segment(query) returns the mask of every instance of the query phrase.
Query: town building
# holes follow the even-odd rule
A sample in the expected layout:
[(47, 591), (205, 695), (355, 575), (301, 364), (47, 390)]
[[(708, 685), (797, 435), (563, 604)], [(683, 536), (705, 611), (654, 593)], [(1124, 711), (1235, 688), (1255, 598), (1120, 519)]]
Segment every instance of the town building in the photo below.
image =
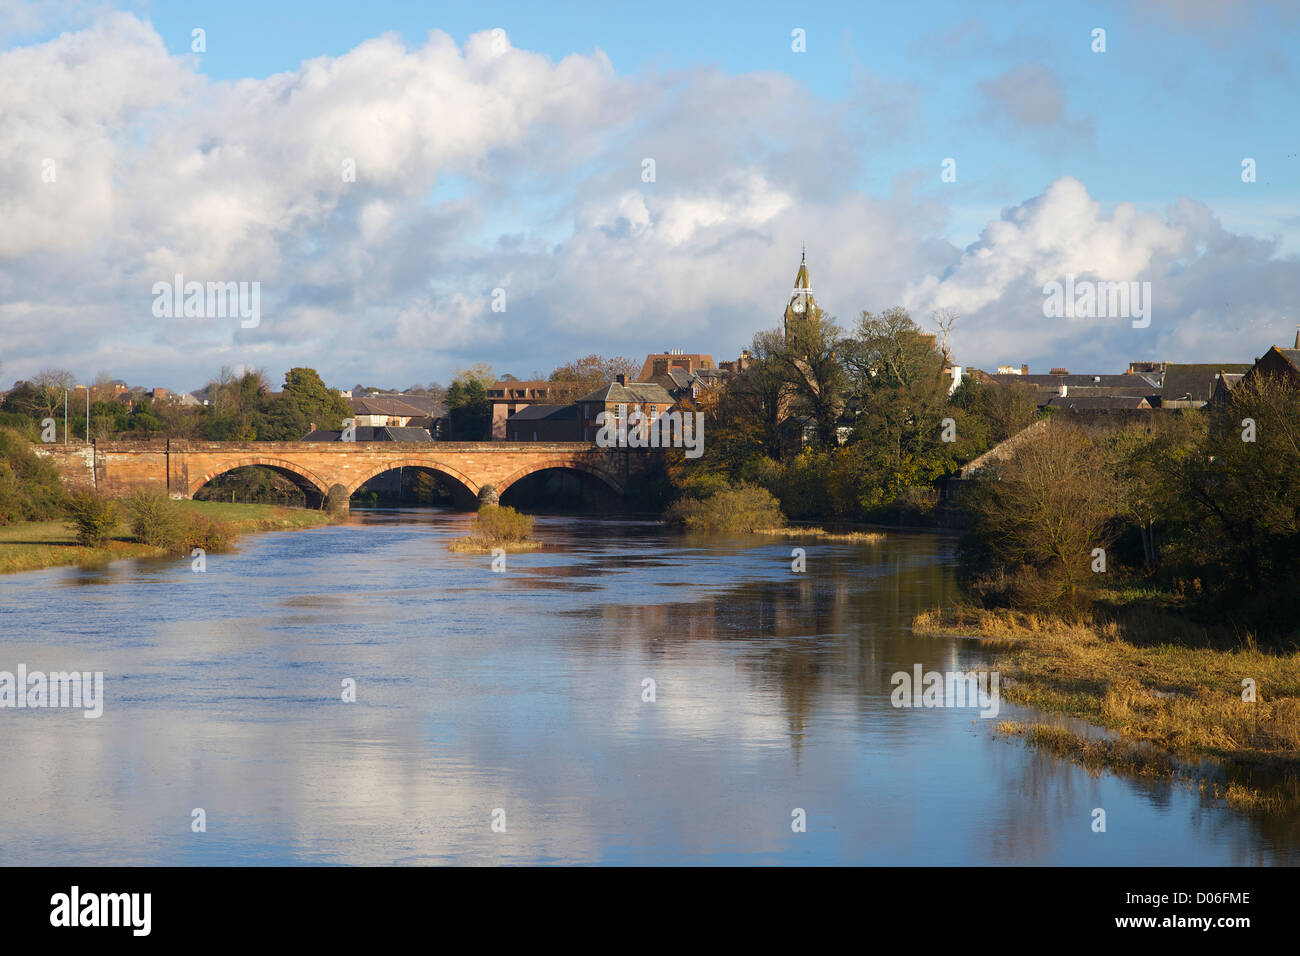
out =
[(1163, 408), (1199, 408), (1209, 403), (1214, 395), (1221, 377), (1226, 374), (1242, 375), (1251, 369), (1251, 364), (1195, 364), (1165, 363), (1158, 405)]
[(363, 398), (352, 398), (347, 400), (356, 426), (377, 428), (392, 427), (429, 427), (430, 413), (403, 398), (384, 396), (374, 397), (368, 396)]
[(560, 384), (544, 380), (520, 381), (516, 380), (504, 380), (493, 383), (487, 390), (487, 397), (492, 407), (491, 428), (491, 440), (506, 440), (508, 435), (507, 422), (514, 415), (534, 405), (550, 403), (560, 392)]
[(1298, 329), (1293, 347), (1289, 348), (1271, 347), (1262, 357), (1258, 358), (1252, 367), (1243, 375), (1243, 379), (1261, 376), (1276, 377), (1300, 386), (1300, 329)]
[(607, 420), (626, 421), (633, 411), (639, 411), (645, 419), (646, 427), (674, 405), (674, 399), (661, 384), (650, 382), (627, 382), (625, 375), (619, 375), (616, 381), (603, 386), (578, 399), (576, 403), (579, 441), (595, 441), (602, 426), (596, 419), (601, 412), (606, 414)]
[(711, 356), (700, 353), (686, 353), (681, 350), (671, 350), (661, 353), (653, 353), (647, 356), (637, 380), (644, 382), (654, 381), (658, 377), (667, 376), (676, 371), (688, 374), (705, 370), (718, 370)]
[(578, 421), (578, 406), (574, 404), (560, 405), (538, 404), (528, 406), (510, 416), (505, 423), (505, 440), (513, 442), (541, 441), (548, 442), (571, 442), (580, 440)]

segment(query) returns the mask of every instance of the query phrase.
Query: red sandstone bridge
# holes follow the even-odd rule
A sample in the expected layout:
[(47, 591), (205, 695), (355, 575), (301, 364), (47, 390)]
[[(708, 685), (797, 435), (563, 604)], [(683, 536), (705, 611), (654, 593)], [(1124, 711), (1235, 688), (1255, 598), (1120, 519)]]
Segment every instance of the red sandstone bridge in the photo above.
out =
[(203, 442), (168, 440), (162, 441), (117, 441), (37, 446), (38, 453), (52, 458), (59, 467), (66, 485), (75, 489), (93, 488), (110, 495), (124, 495), (140, 487), (163, 490), (176, 498), (190, 498), (212, 479), (235, 469), (254, 465), (270, 468), (291, 479), (306, 493), (309, 502), (320, 502), (338, 485), (349, 497), (371, 478), (398, 468), (421, 468), (449, 478), (458, 500), (468, 504), (488, 488), (500, 495), (522, 478), (554, 468), (584, 474), (624, 496), (629, 478), (644, 470), (652, 459), (647, 451), (599, 447), (592, 443), (490, 442), (473, 443), (313, 442)]

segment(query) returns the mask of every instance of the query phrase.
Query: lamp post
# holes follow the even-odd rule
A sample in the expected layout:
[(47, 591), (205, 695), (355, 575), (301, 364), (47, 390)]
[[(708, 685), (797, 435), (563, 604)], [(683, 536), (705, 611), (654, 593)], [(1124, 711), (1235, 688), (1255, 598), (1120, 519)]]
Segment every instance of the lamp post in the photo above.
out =
[(64, 428), (64, 438), (63, 442), (66, 446), (68, 442), (68, 415), (69, 393), (67, 388), (65, 388), (65, 405)]

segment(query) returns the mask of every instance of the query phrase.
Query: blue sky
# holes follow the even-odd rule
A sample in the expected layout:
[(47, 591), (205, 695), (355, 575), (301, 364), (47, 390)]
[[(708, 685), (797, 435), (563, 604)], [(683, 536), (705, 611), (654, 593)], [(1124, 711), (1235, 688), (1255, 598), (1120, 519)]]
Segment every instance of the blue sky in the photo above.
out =
[[(0, 193), (0, 214), (30, 226), (0, 245), (0, 375), (6, 383), (48, 365), (176, 388), (197, 387), (224, 364), (264, 367), (273, 381), (291, 364), (314, 364), (335, 385), (440, 381), (477, 360), (524, 377), (589, 351), (634, 355), (675, 347), (733, 357), (754, 332), (777, 322), (805, 239), (820, 300), (850, 326), (859, 311), (906, 304), (919, 321), (937, 307), (961, 312), (953, 343), (966, 363), (1122, 369), (1130, 359), (1249, 361), (1300, 323), (1300, 123), (1295, 101), (1300, 24), (1294, 3), (1140, 0), (1134, 3), (688, 4), (148, 3), (17, 3), (0, 16), (0, 90), (2, 165), (10, 182), (60, 150), (64, 179)], [(1152, 327), (1049, 325), (1040, 313), (1042, 278), (1066, 271), (1154, 283)], [(261, 281), (267, 321), (256, 327), (151, 323), (143, 289), (176, 270), (201, 279)], [(362, 175), (346, 189), (326, 185), (318, 167), (360, 153)], [(499, 65), (477, 58), (499, 27), (510, 43)], [(495, 287), (510, 293), (504, 315), (486, 305)], [(640, 181), (645, 156), (657, 160), (656, 182)], [(191, 53), (192, 29), (205, 30), (206, 51)], [(944, 159), (956, 160), (956, 182), (940, 180)], [(1241, 181), (1245, 157), (1256, 161), (1256, 182)], [(793, 29), (805, 31), (806, 53), (791, 50)], [(1106, 52), (1093, 52), (1093, 29), (1105, 29)]]

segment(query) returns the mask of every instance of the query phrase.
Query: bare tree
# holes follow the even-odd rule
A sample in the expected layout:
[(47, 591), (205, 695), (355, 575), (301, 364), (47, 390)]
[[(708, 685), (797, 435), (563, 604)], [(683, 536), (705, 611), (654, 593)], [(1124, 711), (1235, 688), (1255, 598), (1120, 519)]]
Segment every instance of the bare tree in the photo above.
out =
[(932, 316), (938, 331), (938, 349), (943, 357), (945, 364), (951, 364), (951, 354), (949, 343), (951, 331), (959, 317), (959, 313), (951, 309), (941, 309), (933, 312)]
[(70, 392), (76, 386), (76, 377), (69, 371), (61, 369), (46, 369), (39, 371), (32, 381), (35, 391), (34, 395), (37, 406), (34, 410), (42, 417), (55, 417), (56, 413), (63, 408), (66, 392)]
[(572, 401), (593, 390), (616, 379), (619, 374), (625, 375), (627, 381), (633, 381), (640, 369), (632, 359), (620, 356), (604, 357), (594, 353), (557, 367), (548, 377), (553, 386), (553, 401), (561, 402)]

